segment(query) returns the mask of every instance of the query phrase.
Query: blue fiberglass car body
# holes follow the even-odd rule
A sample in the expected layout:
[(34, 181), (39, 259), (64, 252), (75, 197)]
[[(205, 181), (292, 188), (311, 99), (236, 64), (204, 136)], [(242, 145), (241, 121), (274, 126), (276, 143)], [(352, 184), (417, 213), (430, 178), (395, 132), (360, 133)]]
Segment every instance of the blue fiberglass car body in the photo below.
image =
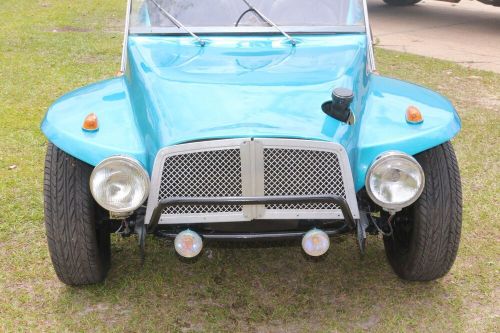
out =
[[(289, 215), (262, 215), (246, 212), (243, 217), (230, 210), (202, 210), (194, 212), (197, 218), (172, 220), (164, 217), (168, 208), (157, 209), (163, 199), (184, 197), (229, 197), (259, 194), (260, 179), (247, 189), (242, 175), (243, 192), (225, 190), (211, 192), (206, 189), (197, 193), (184, 190), (160, 197), (169, 190), (162, 188), (166, 175), (167, 157), (191, 150), (208, 152), (226, 145), (255, 145), (254, 150), (280, 146), (286, 140), (302, 150), (310, 143), (319, 151), (332, 147), (346, 164), (341, 167), (346, 186), (346, 207), (357, 224), (366, 209), (361, 203), (369, 168), (383, 153), (396, 152), (411, 157), (447, 142), (459, 132), (461, 124), (456, 111), (445, 97), (420, 86), (376, 74), (366, 4), (360, 0), (318, 1), (312, 9), (297, 0), (275, 1), (216, 0), (202, 1), (129, 1), (122, 67), (122, 75), (78, 89), (60, 98), (49, 109), (40, 127), (50, 142), (67, 154), (94, 167), (113, 157), (122, 156), (137, 162), (146, 172), (151, 184), (143, 224), (177, 225), (279, 218), (321, 219), (328, 215), (305, 214), (303, 207)], [(246, 171), (244, 164), (257, 165), (262, 157), (255, 153), (241, 154), (243, 175)], [(392, 215), (407, 205), (384, 205), (369, 193), (374, 202)], [(348, 112), (349, 121), (328, 112), (336, 107), (335, 96), (340, 97), (340, 111)], [(81, 126), (90, 113), (98, 120), (98, 128), (85, 129)], [(199, 168), (183, 168), (197, 181), (186, 186), (207, 186), (207, 179), (200, 181), (194, 174)], [(109, 209), (113, 218), (128, 218), (134, 214), (135, 209), (127, 211)], [(310, 191), (292, 191), (299, 197), (333, 194), (314, 190)], [(270, 205), (274, 203), (250, 200), (239, 205)], [(251, 183), (261, 173), (258, 166), (251, 170)], [(192, 207), (205, 204), (213, 208), (216, 202), (191, 202)], [(347, 219), (346, 210), (329, 217)], [(226, 164), (215, 183), (228, 172)], [(181, 180), (174, 178), (168, 187), (173, 188)], [(336, 88), (342, 88), (346, 96), (337, 96)], [(303, 177), (309, 177), (313, 169), (304, 171)], [(225, 154), (218, 163), (229, 163)], [(289, 197), (293, 193), (270, 192)], [(270, 180), (264, 180), (261, 185), (268, 188)], [(93, 188), (95, 200), (102, 205)], [(418, 188), (415, 199), (423, 190)], [(343, 101), (349, 104), (342, 109)]]

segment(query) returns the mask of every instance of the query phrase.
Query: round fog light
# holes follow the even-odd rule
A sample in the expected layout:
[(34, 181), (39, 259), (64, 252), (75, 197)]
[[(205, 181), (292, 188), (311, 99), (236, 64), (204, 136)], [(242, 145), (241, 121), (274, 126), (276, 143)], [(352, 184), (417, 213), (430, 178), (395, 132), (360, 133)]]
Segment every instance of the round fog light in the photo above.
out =
[(313, 229), (305, 234), (302, 240), (302, 246), (305, 253), (309, 255), (314, 257), (318, 257), (324, 255), (328, 251), (330, 244), (330, 240), (328, 235), (324, 231), (317, 229)]
[(188, 230), (183, 231), (177, 235), (174, 241), (175, 250), (180, 256), (188, 258), (192, 258), (198, 255), (201, 251), (203, 246), (203, 242), (200, 236), (195, 232), (188, 229)]

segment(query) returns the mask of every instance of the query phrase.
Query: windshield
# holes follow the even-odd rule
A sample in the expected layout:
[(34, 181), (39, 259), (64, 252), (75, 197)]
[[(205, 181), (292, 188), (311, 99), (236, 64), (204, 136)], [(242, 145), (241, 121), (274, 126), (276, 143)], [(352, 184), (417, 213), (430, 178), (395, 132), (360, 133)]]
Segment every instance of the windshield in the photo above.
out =
[[(269, 27), (269, 24), (253, 11), (248, 11), (249, 6), (242, 0), (132, 0), (131, 31), (143, 31), (148, 29), (163, 28), (159, 30), (178, 30), (175, 24), (158, 8), (157, 4), (187, 27), (196, 28), (212, 28), (216, 31), (220, 28), (229, 28), (235, 31), (242, 30), (249, 31), (251, 27)], [(363, 5), (362, 0), (249, 0), (248, 2), (275, 24), (284, 27), (364, 27)]]

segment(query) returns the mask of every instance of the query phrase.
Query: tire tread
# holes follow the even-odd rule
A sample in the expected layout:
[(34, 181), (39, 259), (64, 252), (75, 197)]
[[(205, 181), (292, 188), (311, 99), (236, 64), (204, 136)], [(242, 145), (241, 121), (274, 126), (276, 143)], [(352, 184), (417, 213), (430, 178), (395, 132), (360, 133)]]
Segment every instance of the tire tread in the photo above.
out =
[(97, 205), (91, 195), (88, 181), (92, 171), (92, 167), (64, 152), (49, 142), (45, 161), (44, 180), (45, 224), (49, 250), (54, 269), (59, 279), (64, 283), (70, 285), (83, 285), (101, 282), (105, 278), (108, 268), (106, 255), (100, 248), (97, 240), (96, 219)]
[(462, 200), (460, 174), (456, 157), (450, 141), (426, 151), (415, 156), (424, 170), (426, 178), (424, 190), (420, 198), (408, 209), (412, 209), (413, 234), (410, 240), (408, 253), (403, 255), (398, 251), (396, 243), (388, 236), (384, 240), (389, 261), (397, 274), (404, 279), (418, 281), (429, 281), (442, 277), (448, 273), (454, 263), (458, 250), (461, 232), (462, 210)]

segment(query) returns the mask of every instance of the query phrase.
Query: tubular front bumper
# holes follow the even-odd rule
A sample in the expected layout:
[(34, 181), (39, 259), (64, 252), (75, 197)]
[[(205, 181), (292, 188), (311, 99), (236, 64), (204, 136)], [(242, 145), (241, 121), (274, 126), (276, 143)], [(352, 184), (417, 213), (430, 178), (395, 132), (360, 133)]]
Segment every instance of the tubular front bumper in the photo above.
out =
[[(148, 228), (148, 232), (155, 233), (157, 227), (163, 210), (171, 206), (180, 205), (190, 205), (194, 204), (201, 205), (254, 205), (277, 204), (323, 203), (332, 203), (339, 206), (344, 216), (344, 226), (339, 229), (325, 230), (329, 235), (333, 235), (350, 231), (355, 229), (357, 223), (353, 216), (348, 204), (344, 198), (334, 195), (320, 195), (316, 196), (284, 196), (242, 197), (213, 197), (191, 198), (172, 198), (160, 200), (154, 210)], [(304, 232), (296, 231), (288, 232), (251, 233), (235, 234), (230, 233), (216, 234), (212, 233), (208, 234), (202, 234), (203, 238), (224, 240), (227, 239), (265, 239), (288, 238), (297, 238), (303, 236)], [(162, 233), (163, 237), (175, 238), (175, 234)]]

